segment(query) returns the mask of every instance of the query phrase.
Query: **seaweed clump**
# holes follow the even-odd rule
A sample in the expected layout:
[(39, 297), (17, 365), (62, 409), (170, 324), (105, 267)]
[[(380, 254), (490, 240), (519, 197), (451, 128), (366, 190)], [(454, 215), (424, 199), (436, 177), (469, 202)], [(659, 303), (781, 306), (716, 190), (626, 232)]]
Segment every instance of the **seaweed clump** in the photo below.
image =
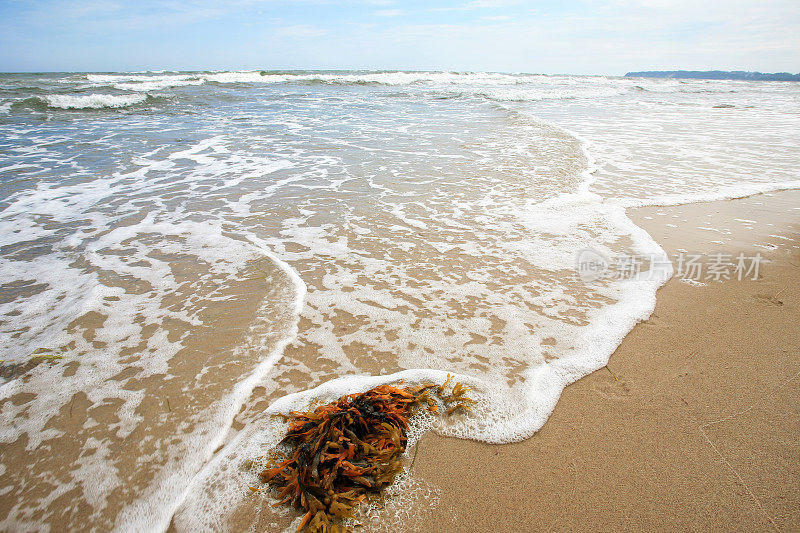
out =
[(277, 489), (279, 502), (274, 505), (289, 504), (306, 511), (297, 530), (326, 533), (344, 533), (351, 530), (341, 520), (354, 517), (355, 508), (364, 500), (378, 496), (403, 468), (400, 456), (406, 450), (409, 419), (421, 409), (438, 412), (437, 398), (445, 405), (448, 415), (460, 410), (469, 410), (474, 401), (465, 395), (469, 389), (456, 382), (448, 393), (451, 375), (444, 384), (409, 387), (382, 385), (364, 392), (343, 396), (337, 401), (306, 412), (293, 412), (287, 417), (290, 425), (282, 444), (290, 449), (286, 459), (263, 470), (259, 475), (262, 481)]

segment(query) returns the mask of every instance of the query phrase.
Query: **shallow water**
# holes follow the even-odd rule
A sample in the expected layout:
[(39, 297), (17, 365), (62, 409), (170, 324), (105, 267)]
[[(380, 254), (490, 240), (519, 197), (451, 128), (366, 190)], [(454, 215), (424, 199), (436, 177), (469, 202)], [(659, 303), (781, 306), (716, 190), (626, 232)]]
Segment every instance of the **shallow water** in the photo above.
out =
[[(54, 529), (65, 523), (134, 530), (164, 529), (173, 517), (177, 528), (220, 527), (242, 493), (238, 462), (274, 441), (276, 428), (267, 413), (365, 386), (394, 372), (408, 379), (439, 379), (450, 371), (474, 386), (482, 402), (478, 415), (439, 430), (497, 443), (528, 437), (544, 423), (564, 385), (601, 366), (634, 323), (651, 313), (656, 289), (671, 272), (660, 247), (625, 216), (624, 207), (728, 197), (799, 185), (800, 88), (790, 83), (448, 73), (199, 72), (118, 74), (0, 75), (0, 385), (3, 529)], [(584, 283), (575, 273), (576, 253), (588, 247), (610, 259), (621, 254), (641, 258), (643, 269)]]

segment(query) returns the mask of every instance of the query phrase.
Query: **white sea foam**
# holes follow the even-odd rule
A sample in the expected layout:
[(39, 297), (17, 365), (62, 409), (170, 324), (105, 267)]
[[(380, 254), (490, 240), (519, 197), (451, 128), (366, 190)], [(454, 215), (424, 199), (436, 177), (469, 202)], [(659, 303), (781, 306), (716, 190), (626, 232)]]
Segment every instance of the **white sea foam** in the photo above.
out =
[(121, 90), (127, 90), (143, 92), (152, 92), (170, 88), (197, 85), (204, 83), (204, 81), (199, 79), (191, 79), (187, 80), (177, 79), (164, 79), (166, 80), (120, 83), (113, 84), (115, 88)]
[[(147, 398), (143, 390), (127, 391), (114, 376), (131, 369), (122, 362), (125, 351), (137, 348), (137, 381), (164, 374), (173, 382), (190, 376), (170, 376), (170, 362), (183, 347), (183, 338), (168, 337), (167, 330), (148, 331), (151, 325), (173, 321), (200, 328), (209, 320), (192, 302), (205, 293), (199, 301), (226, 301), (226, 285), (237, 280), (249, 263), (265, 259), (279, 270), (264, 281), (280, 285), (280, 277), (290, 283), (285, 288), (287, 320), (263, 325), (237, 360), (256, 359), (231, 392), (212, 405), (201, 407), (208, 412), (195, 429), (184, 429), (180, 446), (193, 451), (169, 459), (137, 503), (123, 512), (122, 530), (142, 521), (148, 528), (165, 528), (171, 512), (167, 501), (176, 506), (185, 477), (197, 470), (221, 437), (252, 385), (267, 372), (291, 337), (295, 321), (287, 321), (301, 306), (304, 285), (295, 272), (279, 259), (254, 235), (245, 240), (228, 238), (219, 222), (166, 219), (153, 213), (138, 222), (115, 226), (115, 211), (105, 212), (101, 206), (108, 201), (158, 196), (159, 182), (147, 174), (181, 167), (189, 159), (205, 170), (184, 176), (189, 189), (208, 175), (233, 173), (235, 185), (252, 176), (264, 176), (287, 165), (264, 158), (220, 162), (201, 153), (228, 154), (221, 138), (215, 137), (174, 153), (174, 159), (148, 161), (142, 157), (140, 170), (75, 185), (47, 184), (16, 194), (0, 216), (4, 246), (14, 245), (48, 237), (56, 231), (43, 229), (33, 221), (40, 216), (67, 226), (92, 221), (89, 227), (63, 240), (55, 253), (34, 258), (7, 256), (0, 258), (4, 282), (34, 283), (30, 295), (0, 304), (4, 316), (3, 331), (13, 334), (1, 336), (5, 364), (25, 364), (35, 349), (81, 363), (69, 377), (57, 366), (40, 365), (24, 382), (16, 378), (0, 385), (0, 399), (32, 393), (38, 396), (13, 410), (5, 408), (0, 440), (8, 445), (26, 434), (31, 446), (63, 437), (63, 432), (45, 427), (59, 406), (68, 405), (77, 391), (84, 391), (92, 403), (121, 402), (115, 413), (119, 422), (109, 427), (89, 423), (84, 429), (110, 430), (123, 439), (145, 422), (136, 411)], [(60, 485), (66, 491), (80, 486), (98, 514), (106, 505), (105, 496), (125, 485), (114, 465), (119, 463), (119, 447), (91, 436), (85, 443), (95, 449), (92, 460), (82, 459)], [(189, 301), (169, 306), (165, 303), (188, 282), (176, 275), (174, 257), (191, 257), (198, 271)], [(18, 529), (25, 524), (23, 507), (15, 507), (2, 522), (4, 528)], [(103, 316), (102, 325), (87, 330), (72, 324), (76, 317)], [(135, 288), (109, 285), (105, 273), (113, 273), (114, 279), (126, 279)], [(73, 264), (76, 251), (92, 266), (88, 271)], [(144, 292), (136, 291), (135, 284), (149, 288)], [(122, 204), (116, 209), (123, 214), (128, 209)]]
[(694, 286), (697, 287), (707, 286), (707, 284), (690, 278), (681, 278), (680, 281), (688, 285)]
[[(215, 452), (224, 441), (226, 433), (220, 429), (230, 427), (234, 417), (257, 384), (264, 379), (280, 357), (286, 345), (291, 342), (296, 332), (295, 324), (250, 373), (237, 383), (233, 391), (223, 399), (213, 417), (205, 421), (205, 426), (183, 441), (187, 449), (193, 450), (192, 454), (173, 468), (164, 472), (160, 481), (134, 503), (126, 507), (116, 520), (115, 529), (121, 531), (167, 530), (175, 512), (194, 488), (187, 480), (197, 477), (196, 473), (214, 456)], [(255, 245), (260, 247), (263, 253), (278, 265), (285, 274), (292, 280), (294, 287), (293, 299), (289, 303), (295, 316), (299, 313), (303, 304), (306, 287), (299, 275), (288, 265), (279, 259), (255, 237), (251, 237)]]
[(197, 78), (196, 76), (187, 74), (163, 75), (152, 75), (131, 73), (129, 74), (90, 74), (86, 75), (86, 79), (91, 82), (101, 84), (111, 84), (129, 82), (133, 83), (138, 82), (177, 82), (190, 81)]
[(89, 109), (112, 108), (119, 108), (126, 107), (144, 102), (149, 96), (140, 94), (130, 95), (95, 94), (83, 95), (70, 95), (54, 94), (42, 97), (48, 106), (56, 108), (67, 109)]
[(520, 102), (546, 100), (552, 100), (584, 98), (603, 98), (627, 94), (630, 90), (626, 87), (614, 86), (604, 87), (589, 83), (581, 84), (566, 84), (562, 86), (532, 87), (504, 87), (473, 91), (476, 95), (502, 102)]

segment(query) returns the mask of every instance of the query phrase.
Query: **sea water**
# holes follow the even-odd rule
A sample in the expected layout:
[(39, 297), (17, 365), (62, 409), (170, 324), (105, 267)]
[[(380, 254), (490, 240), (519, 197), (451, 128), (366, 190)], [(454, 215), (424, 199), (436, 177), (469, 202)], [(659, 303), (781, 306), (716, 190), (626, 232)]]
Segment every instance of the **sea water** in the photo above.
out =
[[(84, 527), (106, 530), (220, 529), (247, 492), (241, 464), (277, 443), (282, 426), (272, 415), (391, 381), (443, 381), (449, 373), (470, 385), (479, 403), (473, 415), (429, 423), (443, 433), (490, 442), (510, 442), (532, 436), (548, 418), (564, 386), (603, 366), (626, 333), (653, 310), (656, 290), (673, 272), (659, 245), (626, 217), (625, 208), (724, 198), (800, 186), (800, 86), (791, 83), (652, 79), (439, 72), (147, 72), (143, 73), (0, 74), (0, 528), (21, 531)], [(602, 257), (640, 257), (642, 269), (588, 280), (575, 273), (576, 259), (585, 249)]]

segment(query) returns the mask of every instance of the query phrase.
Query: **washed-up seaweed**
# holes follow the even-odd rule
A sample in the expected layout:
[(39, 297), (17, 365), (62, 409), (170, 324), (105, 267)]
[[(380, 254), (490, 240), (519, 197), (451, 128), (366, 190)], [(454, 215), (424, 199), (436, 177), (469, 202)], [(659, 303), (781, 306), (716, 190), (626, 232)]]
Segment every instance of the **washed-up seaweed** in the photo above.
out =
[(306, 412), (292, 412), (287, 418), (290, 427), (280, 445), (288, 450), (284, 460), (276, 460), (259, 474), (261, 480), (277, 491), (279, 501), (274, 505), (289, 504), (305, 512), (297, 529), (323, 533), (343, 533), (351, 530), (341, 520), (354, 517), (355, 508), (362, 502), (377, 496), (403, 469), (400, 457), (406, 448), (409, 419), (421, 409), (436, 413), (440, 401), (449, 415), (459, 410), (469, 410), (473, 400), (466, 396), (468, 388), (459, 383), (452, 384), (450, 375), (445, 384), (409, 387), (382, 385), (361, 393), (343, 396), (337, 401)]

